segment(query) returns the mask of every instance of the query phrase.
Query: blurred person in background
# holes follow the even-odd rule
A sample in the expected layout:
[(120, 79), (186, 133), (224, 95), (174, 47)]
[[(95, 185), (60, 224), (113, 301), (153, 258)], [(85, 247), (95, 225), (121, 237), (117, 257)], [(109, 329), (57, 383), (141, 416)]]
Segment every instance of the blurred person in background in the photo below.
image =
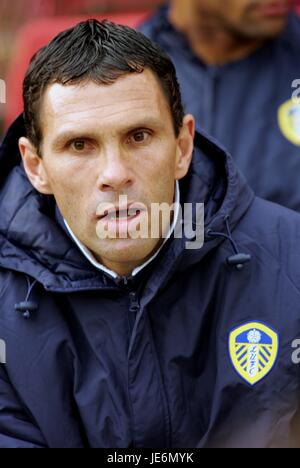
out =
[(176, 65), (186, 110), (194, 115), (199, 126), (222, 143), (231, 153), (257, 195), (300, 211), (300, 103), (292, 99), (292, 83), (300, 77), (300, 20), (291, 10), (290, 1), (283, 0), (171, 0), (168, 6), (163, 7), (141, 27), (142, 31), (167, 51)]

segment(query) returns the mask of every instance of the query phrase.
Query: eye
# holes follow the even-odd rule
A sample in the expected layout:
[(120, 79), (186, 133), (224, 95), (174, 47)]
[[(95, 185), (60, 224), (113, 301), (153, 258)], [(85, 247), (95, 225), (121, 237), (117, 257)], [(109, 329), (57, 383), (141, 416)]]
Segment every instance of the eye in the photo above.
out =
[(146, 136), (146, 133), (144, 132), (140, 132), (135, 134), (134, 133), (133, 139), (134, 137), (134, 141), (140, 143), (138, 142), (143, 142)]
[(73, 142), (71, 146), (77, 151), (79, 151), (79, 152), (84, 150), (85, 148), (85, 143), (87, 143), (83, 140), (77, 140)]
[(71, 149), (78, 153), (86, 152), (87, 151), (92, 149), (92, 144), (88, 141), (84, 139), (80, 139), (72, 141), (70, 145)]
[(130, 138), (130, 142), (132, 142), (136, 144), (148, 142), (147, 141), (150, 139), (151, 135), (148, 131), (143, 131), (134, 132)]

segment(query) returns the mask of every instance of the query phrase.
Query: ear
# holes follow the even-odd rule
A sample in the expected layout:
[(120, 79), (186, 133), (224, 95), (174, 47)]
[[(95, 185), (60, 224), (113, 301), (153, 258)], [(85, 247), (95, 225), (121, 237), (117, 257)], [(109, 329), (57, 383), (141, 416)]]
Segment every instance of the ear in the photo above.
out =
[(23, 137), (19, 139), (19, 148), (22, 158), (24, 166), (25, 171), (31, 183), (37, 191), (45, 195), (53, 195), (47, 175), (45, 170), (44, 163), (43, 159), (39, 156), (37, 150), (33, 144), (31, 143), (29, 139)]
[(176, 166), (175, 169), (175, 179), (179, 180), (185, 177), (189, 170), (191, 163), (193, 155), (194, 148), (195, 128), (195, 118), (191, 115), (187, 115), (184, 119), (183, 124), (177, 142)]

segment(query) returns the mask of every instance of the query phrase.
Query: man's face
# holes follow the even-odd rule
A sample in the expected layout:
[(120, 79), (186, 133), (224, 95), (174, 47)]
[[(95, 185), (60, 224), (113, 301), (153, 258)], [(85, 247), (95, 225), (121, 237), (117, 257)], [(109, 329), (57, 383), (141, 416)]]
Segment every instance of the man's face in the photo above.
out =
[(48, 88), (43, 99), (41, 117), (43, 135), (42, 150), (42, 158), (38, 161), (32, 162), (35, 157), (25, 147), (29, 145), (24, 138), (20, 145), (26, 171), (36, 188), (43, 193), (53, 194), (61, 212), (76, 236), (106, 266), (122, 274), (126, 274), (149, 257), (160, 243), (159, 239), (133, 239), (129, 238), (101, 239), (97, 233), (101, 223), (99, 207), (106, 203), (118, 205), (120, 196), (128, 196), (128, 203), (141, 203), (149, 210), (140, 214), (140, 221), (149, 214), (152, 203), (167, 203), (171, 206), (174, 200), (175, 181), (186, 175), (192, 157), (194, 124), (192, 117), (187, 116), (180, 137), (176, 138), (170, 109), (159, 83), (153, 74), (147, 70), (140, 74), (127, 75), (118, 79), (114, 84), (107, 86), (89, 82), (83, 85), (65, 86), (54, 84)]
[(290, 0), (192, 0), (195, 11), (198, 13), (199, 19), (209, 25), (222, 28), (233, 34), (240, 36), (244, 38), (259, 39), (273, 38), (280, 34), (285, 27), (290, 7)]

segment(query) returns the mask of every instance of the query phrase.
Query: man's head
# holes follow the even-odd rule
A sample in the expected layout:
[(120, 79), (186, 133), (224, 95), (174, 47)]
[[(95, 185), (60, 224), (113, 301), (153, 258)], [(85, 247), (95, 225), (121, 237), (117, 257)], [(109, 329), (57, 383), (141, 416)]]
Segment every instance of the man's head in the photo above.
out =
[(179, 87), (174, 67), (168, 57), (141, 34), (128, 28), (91, 20), (61, 34), (35, 56), (29, 68), (24, 83), (25, 123), (28, 136), (20, 139), (19, 145), (26, 172), (32, 184), (40, 193), (54, 195), (60, 211), (77, 237), (100, 261), (120, 274), (127, 274), (150, 257), (160, 243), (160, 239), (113, 239), (100, 240), (96, 230), (100, 223), (99, 208), (105, 204), (115, 204), (118, 208), (119, 196), (128, 196), (128, 205), (139, 203), (144, 205), (148, 211), (140, 214), (139, 222), (150, 213), (151, 204), (156, 203), (173, 205), (175, 182), (187, 174), (193, 153), (194, 119), (190, 116), (184, 116)]
[(182, 0), (171, 0), (172, 6), (176, 9), (179, 23), (181, 18), (185, 17), (187, 21), (194, 25), (198, 22), (199, 26), (205, 26), (212, 29), (218, 28), (224, 30), (233, 35), (241, 37), (243, 39), (261, 40), (273, 38), (280, 34), (286, 25), (288, 14), (290, 10), (291, 0), (187, 0), (183, 2)]

